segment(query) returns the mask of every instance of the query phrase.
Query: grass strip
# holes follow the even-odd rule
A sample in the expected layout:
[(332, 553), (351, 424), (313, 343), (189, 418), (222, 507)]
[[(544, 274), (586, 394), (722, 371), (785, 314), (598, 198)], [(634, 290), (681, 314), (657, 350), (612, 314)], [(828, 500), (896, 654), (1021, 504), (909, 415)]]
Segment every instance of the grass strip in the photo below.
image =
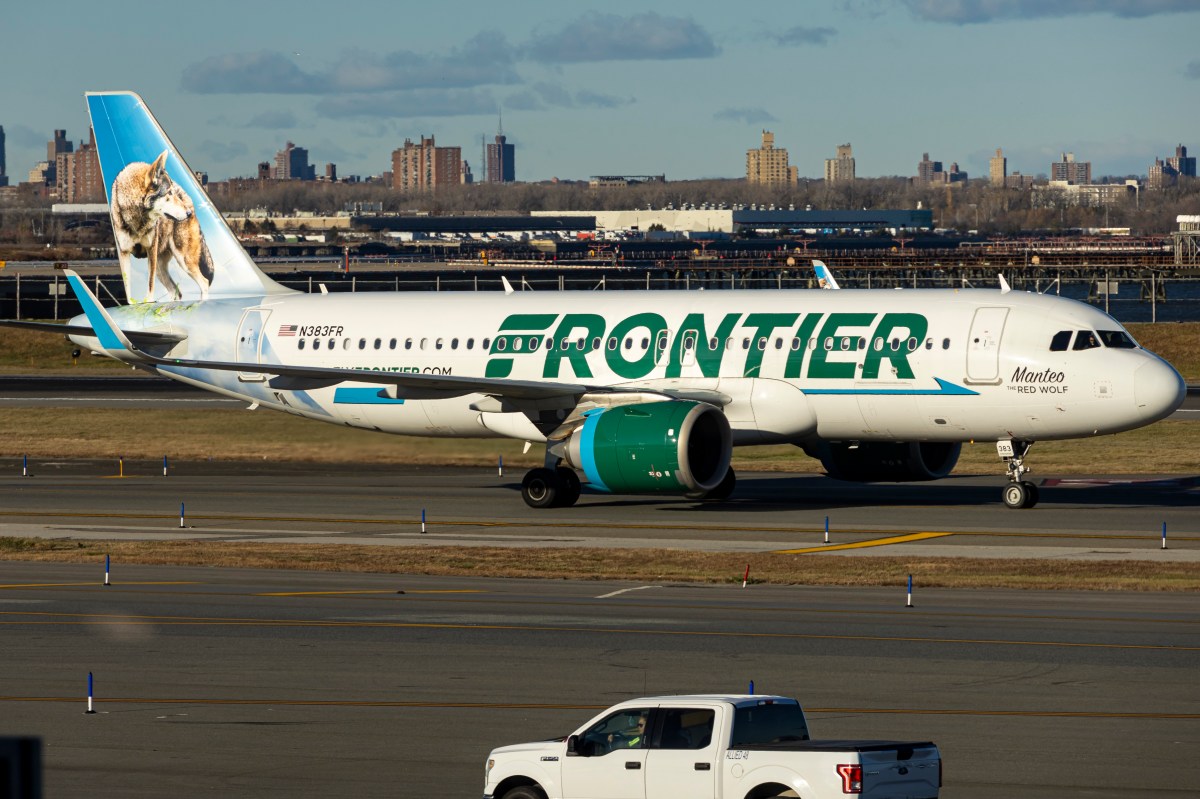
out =
[(295, 544), (171, 541), (130, 542), (81, 539), (44, 539), (0, 537), (0, 561), (101, 564), (106, 554), (121, 564), (310, 570), (323, 572), (620, 581), (665, 584), (740, 584), (748, 564), (751, 584), (802, 586), (890, 587), (902, 590), (911, 574), (919, 588), (1016, 589), (1149, 592), (1200, 592), (1200, 563), (1117, 560), (992, 559), (894, 556), (861, 558), (820, 555), (713, 553), (668, 549), (579, 549), (421, 546), (386, 547), (334, 544)]

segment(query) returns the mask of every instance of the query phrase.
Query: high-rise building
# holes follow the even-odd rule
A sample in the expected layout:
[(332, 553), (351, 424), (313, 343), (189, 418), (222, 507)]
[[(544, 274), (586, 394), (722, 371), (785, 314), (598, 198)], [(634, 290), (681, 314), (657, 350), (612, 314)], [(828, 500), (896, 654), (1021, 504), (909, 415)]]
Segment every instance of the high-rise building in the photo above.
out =
[(1063, 153), (1060, 160), (1051, 164), (1050, 181), (1055, 182), (1063, 182), (1074, 185), (1082, 185), (1091, 184), (1091, 162), (1077, 162), (1073, 153)]
[[(1177, 145), (1175, 157), (1167, 159), (1167, 163), (1174, 168), (1178, 176), (1196, 178), (1197, 174), (1196, 168), (1197, 164), (1197, 158), (1187, 156), (1187, 148), (1181, 144)], [(2, 173), (2, 160), (0, 160), (0, 173)], [(2, 135), (2, 129), (0, 129), (0, 135)], [(2, 137), (0, 137), (0, 143), (2, 143)], [(2, 159), (2, 154), (0, 154), (0, 159)]]
[(990, 184), (994, 186), (1005, 186), (1007, 177), (1007, 159), (1003, 154), (1001, 148), (997, 148), (995, 155), (989, 162), (989, 174)]
[(94, 142), (94, 132), (90, 141), (82, 142), (78, 150), (59, 154), (56, 160), (56, 174), (55, 189), (58, 199), (63, 202), (72, 203), (103, 202), (105, 198), (105, 187)]
[(515, 182), (515, 146), (508, 143), (501, 130), (495, 137), (494, 143), (486, 144), (485, 161), (485, 181), (491, 183)]
[(747, 183), (779, 186), (796, 185), (798, 181), (798, 168), (789, 165), (788, 153), (786, 149), (775, 149), (774, 144), (774, 134), (765, 130), (762, 133), (762, 143), (761, 148), (747, 151)]
[(6, 167), (5, 133), (2, 125), (0, 125), (0, 186), (8, 186), (8, 181)]
[(403, 147), (392, 152), (392, 185), (394, 189), (407, 192), (424, 192), (451, 185), (459, 185), (463, 180), (461, 147), (437, 147), (433, 136), (426, 138), (422, 136), (418, 144), (407, 138)]
[(276, 153), (273, 177), (278, 180), (299, 180), (310, 181), (315, 180), (315, 167), (309, 163), (307, 149), (296, 146), (289, 140), (284, 149)]
[(917, 181), (921, 183), (940, 183), (944, 182), (942, 161), (930, 161), (928, 153), (924, 153), (922, 159), (918, 165), (918, 170)]
[(73, 144), (66, 136), (66, 131), (62, 129), (55, 129), (54, 138), (47, 143), (47, 157), (46, 162), (48, 166), (45, 179), (46, 185), (54, 187), (57, 183), (57, 161), (59, 155), (73, 152)]
[(849, 143), (837, 146), (837, 155), (835, 159), (825, 159), (825, 183), (849, 182), (855, 180), (855, 159), (853, 158), (851, 145)]

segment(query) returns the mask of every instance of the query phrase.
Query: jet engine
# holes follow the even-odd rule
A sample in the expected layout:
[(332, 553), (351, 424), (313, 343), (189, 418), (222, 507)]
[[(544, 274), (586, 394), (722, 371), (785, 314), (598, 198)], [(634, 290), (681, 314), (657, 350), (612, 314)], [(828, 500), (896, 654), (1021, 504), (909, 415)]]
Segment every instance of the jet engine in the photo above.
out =
[(729, 422), (719, 409), (706, 403), (679, 399), (594, 409), (585, 413), (585, 422), (568, 438), (563, 455), (569, 465), (584, 472), (592, 488), (613, 493), (642, 494), (646, 493), (683, 494), (712, 491), (720, 484), (728, 471), (732, 452), (732, 438)]

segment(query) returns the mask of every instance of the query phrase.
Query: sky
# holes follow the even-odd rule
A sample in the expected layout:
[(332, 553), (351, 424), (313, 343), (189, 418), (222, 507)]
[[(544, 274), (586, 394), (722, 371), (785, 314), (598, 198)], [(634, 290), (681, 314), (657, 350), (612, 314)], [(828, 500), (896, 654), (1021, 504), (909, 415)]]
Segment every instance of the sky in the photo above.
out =
[(859, 177), (914, 176), (923, 153), (983, 178), (996, 148), (1003, 148), (1010, 173), (1043, 174), (1065, 151), (1093, 164), (1093, 176), (1144, 174), (1156, 157), (1171, 157), (1180, 142), (1200, 156), (1200, 0), (759, 0), (750, 4), (715, 0), (528, 2), (349, 0), (313, 5), (255, 0), (153, 4), (132, 0), (60, 0), (47, 6), (22, 3), (4, 13), (0, 34), (0, 123), (6, 132), (8, 175), (16, 183), (45, 155), (46, 141), (61, 127), (76, 144), (87, 136), (85, 91), (130, 90), (140, 93), (189, 165), (216, 180), (250, 175), (290, 140), (307, 149), (319, 175), (333, 161), (341, 176), (389, 171), (393, 149), (432, 134), (440, 146), (460, 146), (476, 177), (482, 175), (481, 140), (495, 137), (502, 117), (520, 180), (583, 179), (600, 174), (665, 174), (668, 180), (745, 177), (745, 155), (769, 129), (803, 176), (818, 178), (839, 144), (851, 143)]

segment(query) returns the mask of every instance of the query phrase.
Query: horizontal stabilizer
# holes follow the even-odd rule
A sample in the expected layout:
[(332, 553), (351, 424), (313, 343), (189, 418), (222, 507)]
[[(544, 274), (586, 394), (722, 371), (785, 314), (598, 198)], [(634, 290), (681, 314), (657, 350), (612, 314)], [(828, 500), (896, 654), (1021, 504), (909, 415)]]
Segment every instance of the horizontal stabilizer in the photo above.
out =
[[(79, 325), (72, 325), (44, 322), (37, 322), (13, 320), (0, 320), (0, 327), (5, 327), (29, 329), (46, 332), (61, 333), (65, 336), (75, 335), (80, 336), (96, 336), (95, 330), (91, 327)], [(147, 331), (122, 331), (129, 340), (141, 346), (172, 345), (184, 341), (188, 337), (184, 334)]]

